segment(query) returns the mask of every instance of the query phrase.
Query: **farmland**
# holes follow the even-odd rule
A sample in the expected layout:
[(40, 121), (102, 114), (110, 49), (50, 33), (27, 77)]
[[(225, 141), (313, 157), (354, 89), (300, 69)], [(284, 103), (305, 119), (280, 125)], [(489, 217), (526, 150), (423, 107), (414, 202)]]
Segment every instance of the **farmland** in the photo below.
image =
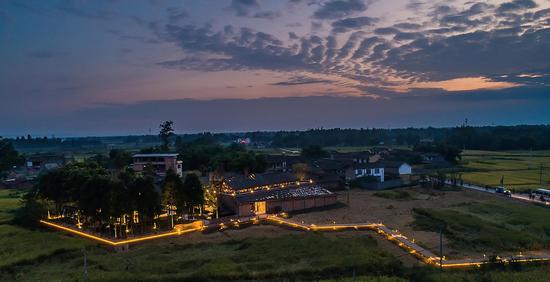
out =
[[(544, 266), (519, 272), (509, 268), (478, 271), (446, 271), (443, 275), (428, 267), (418, 265), (417, 261), (394, 245), (367, 231), (363, 232), (351, 231), (331, 233), (313, 233), (296, 231), (274, 226), (261, 225), (242, 229), (170, 238), (133, 246), (126, 252), (117, 251), (83, 239), (44, 230), (31, 230), (12, 225), (5, 221), (0, 227), (0, 280), (40, 280), (41, 276), (56, 280), (78, 280), (83, 278), (83, 258), (86, 253), (89, 280), (184, 280), (281, 279), (285, 277), (300, 277), (304, 279), (337, 279), (355, 276), (362, 281), (407, 281), (411, 279), (456, 281), (471, 280), (481, 278), (490, 281), (527, 278), (537, 281), (548, 267)], [(550, 228), (544, 220), (550, 210), (543, 207), (518, 203), (477, 192), (429, 190), (417, 188), (379, 192), (352, 191), (349, 204), (345, 192), (340, 195), (340, 201), (347, 204), (342, 207), (294, 215), (293, 219), (311, 222), (346, 222), (375, 221), (382, 218), (385, 223), (417, 239), (419, 244), (435, 250), (438, 234), (433, 229), (433, 223), (448, 220), (449, 231), (444, 234), (446, 255), (458, 257), (483, 251), (489, 254), (547, 247), (548, 241), (546, 233)], [(19, 202), (19, 193), (2, 191), (2, 199), (13, 204), (8, 208), (0, 208), (7, 221)], [(504, 237), (498, 240), (491, 240), (493, 234)], [(482, 249), (480, 244), (487, 244), (488, 248)]]
[(353, 272), (359, 275), (369, 275), (380, 276), (402, 274), (403, 268), (399, 260), (379, 247), (377, 241), (368, 234), (362, 234), (350, 237), (345, 234), (320, 234), (292, 231), (270, 226), (259, 226), (241, 230), (184, 236), (133, 246), (126, 252), (119, 252), (83, 239), (45, 230), (31, 230), (9, 224), (11, 212), (19, 204), (18, 194), (2, 190), (3, 202), (8, 201), (13, 205), (0, 207), (6, 221), (0, 225), (0, 281), (25, 280), (40, 280), (45, 276), (50, 280), (75, 281), (83, 278), (83, 258), (85, 252), (87, 260), (89, 280), (172, 280), (176, 279), (193, 281), (215, 279), (221, 280), (232, 279), (252, 279), (286, 277), (332, 277), (349, 276)]
[[(460, 164), (462, 177), (467, 182), (484, 186), (485, 185), (495, 186), (500, 185), (501, 177), (504, 177), (504, 184), (510, 189), (514, 191), (524, 191), (530, 189), (543, 187), (550, 188), (550, 151), (528, 151), (506, 152), (480, 151), (465, 151), (462, 155), (462, 160)], [(542, 175), (542, 186), (540, 183), (540, 170), (541, 164), (543, 168)]]

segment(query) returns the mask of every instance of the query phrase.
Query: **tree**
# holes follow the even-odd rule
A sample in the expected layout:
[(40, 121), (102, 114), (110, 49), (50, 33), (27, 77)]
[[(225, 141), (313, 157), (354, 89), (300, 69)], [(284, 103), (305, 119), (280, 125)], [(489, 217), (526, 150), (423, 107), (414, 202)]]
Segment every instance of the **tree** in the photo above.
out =
[(176, 210), (180, 212), (184, 210), (186, 206), (189, 201), (189, 196), (186, 192), (183, 184), (179, 176), (178, 176), (172, 169), (168, 170), (161, 187), (162, 189), (162, 195), (161, 202), (164, 207), (167, 207), (170, 215), (173, 216), (175, 210), (172, 208), (176, 206)]
[(159, 213), (161, 209), (160, 204), (160, 199), (159, 195), (155, 189), (153, 179), (149, 178), (137, 177), (133, 184), (129, 189), (129, 198), (131, 205), (132, 210), (137, 210), (141, 218), (149, 220), (154, 218), (154, 215)]
[(311, 170), (310, 166), (306, 163), (297, 163), (292, 166), (292, 170), (295, 174), (297, 178), (301, 181), (307, 180), (307, 179), (310, 174)]
[(201, 183), (197, 175), (195, 174), (187, 174), (184, 181), (183, 185), (185, 190), (188, 194), (190, 199), (190, 203), (193, 205), (197, 205), (202, 207), (204, 203), (204, 191)]
[(0, 178), (4, 172), (10, 169), (14, 166), (19, 165), (24, 163), (24, 158), (20, 156), (18, 152), (14, 148), (11, 142), (0, 138)]
[(132, 158), (131, 154), (123, 150), (119, 149), (112, 149), (109, 153), (109, 162), (111, 167), (120, 170), (128, 166), (132, 163)]
[(302, 150), (301, 155), (304, 157), (311, 158), (315, 158), (326, 157), (328, 154), (328, 152), (324, 150), (321, 146), (317, 145), (313, 145), (302, 148)]
[(27, 227), (34, 228), (38, 226), (39, 219), (47, 213), (46, 207), (44, 205), (37, 197), (36, 189), (33, 189), (24, 195), (21, 202), (21, 207), (15, 211), (13, 222), (21, 226)]
[(169, 151), (170, 139), (174, 134), (174, 130), (173, 128), (174, 122), (172, 121), (166, 121), (159, 125), (160, 129), (159, 136), (163, 144), (162, 143), (161, 149), (164, 151)]

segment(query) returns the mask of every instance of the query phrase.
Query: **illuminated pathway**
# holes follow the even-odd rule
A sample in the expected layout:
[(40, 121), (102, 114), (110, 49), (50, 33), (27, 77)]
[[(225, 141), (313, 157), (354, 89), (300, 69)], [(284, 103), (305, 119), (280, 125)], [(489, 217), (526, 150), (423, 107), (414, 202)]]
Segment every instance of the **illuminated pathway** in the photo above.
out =
[(529, 262), (537, 262), (550, 261), (550, 257), (546, 256), (531, 256), (521, 255), (505, 257), (497, 257), (495, 261), (491, 261), (489, 258), (473, 259), (449, 260), (443, 259), (442, 266), (440, 263), (440, 257), (435, 255), (430, 251), (418, 245), (396, 230), (392, 230), (380, 223), (335, 224), (324, 224), (320, 225), (300, 223), (274, 215), (258, 215), (260, 216), (249, 217), (229, 220), (221, 223), (211, 224), (204, 226), (200, 220), (190, 224), (176, 226), (175, 230), (158, 234), (130, 239), (120, 240), (111, 240), (100, 237), (58, 224), (43, 220), (40, 220), (40, 222), (51, 227), (68, 232), (112, 246), (126, 246), (129, 244), (141, 242), (154, 239), (185, 234), (197, 231), (203, 231), (213, 229), (223, 230), (230, 228), (238, 228), (243, 224), (257, 224), (264, 222), (280, 226), (284, 226), (305, 231), (331, 231), (354, 230), (372, 230), (383, 236), (388, 240), (393, 242), (403, 249), (423, 262), (429, 265), (446, 268), (461, 267), (471, 267), (494, 263)]

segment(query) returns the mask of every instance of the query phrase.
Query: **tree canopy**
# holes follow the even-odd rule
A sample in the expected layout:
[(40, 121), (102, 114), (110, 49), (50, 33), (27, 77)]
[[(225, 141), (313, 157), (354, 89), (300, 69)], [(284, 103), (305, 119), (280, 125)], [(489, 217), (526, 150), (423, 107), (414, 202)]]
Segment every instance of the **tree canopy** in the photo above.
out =
[(24, 159), (14, 148), (11, 142), (7, 140), (0, 138), (0, 176), (2, 176), (6, 171), (10, 169), (14, 166), (19, 165), (24, 163)]

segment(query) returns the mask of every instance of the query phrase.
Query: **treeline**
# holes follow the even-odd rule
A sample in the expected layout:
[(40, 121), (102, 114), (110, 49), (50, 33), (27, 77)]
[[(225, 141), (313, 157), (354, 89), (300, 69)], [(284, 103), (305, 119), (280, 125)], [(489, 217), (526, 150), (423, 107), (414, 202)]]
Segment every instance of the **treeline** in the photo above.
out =
[(68, 138), (66, 139), (52, 137), (48, 138), (47, 136), (41, 137), (33, 137), (30, 135), (8, 139), (16, 148), (20, 148), (24, 149), (28, 148), (47, 147), (64, 147), (69, 148), (89, 146), (103, 146), (104, 144), (101, 139), (102, 138), (96, 137)]
[(544, 125), (534, 126), (509, 126), (481, 127), (463, 126), (452, 128), (434, 128), (380, 129), (318, 129), (305, 131), (285, 132), (278, 132), (274, 135), (271, 146), (276, 147), (304, 147), (312, 145), (329, 146), (362, 146), (395, 145), (415, 146), (425, 142), (437, 144), (445, 144), (462, 149), (491, 150), (535, 150), (550, 149), (550, 126)]
[[(252, 145), (268, 147), (304, 147), (314, 145), (325, 146), (366, 146), (389, 145), (413, 146), (426, 141), (437, 143), (444, 143), (464, 149), (493, 150), (532, 150), (550, 149), (550, 125), (491, 126), (476, 127), (464, 125), (459, 127), (449, 128), (412, 128), (390, 129), (343, 129), (339, 128), (329, 129), (313, 129), (305, 131), (252, 132), (238, 133), (206, 133), (178, 135), (170, 133), (167, 137), (170, 142), (180, 144), (208, 140), (217, 143), (233, 143), (239, 138), (250, 138)], [(148, 143), (163, 144), (163, 138), (156, 135), (101, 137), (71, 138), (67, 139), (39, 137), (33, 138), (29, 136), (12, 139), (6, 139), (13, 143), (17, 149), (35, 146), (64, 146), (68, 147), (87, 146), (105, 146), (112, 143), (137, 145)]]
[(19, 154), (14, 148), (12, 143), (7, 140), (0, 138), (0, 178), (4, 177), (4, 174), (15, 166), (22, 165), (25, 161), (24, 157)]
[(244, 146), (235, 143), (228, 146), (223, 146), (216, 142), (216, 139), (211, 137), (204, 137), (188, 142), (180, 141), (176, 143), (176, 149), (183, 164), (185, 170), (199, 170), (204, 173), (212, 171), (225, 171), (241, 173), (246, 171), (259, 173), (265, 171), (267, 164), (264, 156), (248, 150)]

